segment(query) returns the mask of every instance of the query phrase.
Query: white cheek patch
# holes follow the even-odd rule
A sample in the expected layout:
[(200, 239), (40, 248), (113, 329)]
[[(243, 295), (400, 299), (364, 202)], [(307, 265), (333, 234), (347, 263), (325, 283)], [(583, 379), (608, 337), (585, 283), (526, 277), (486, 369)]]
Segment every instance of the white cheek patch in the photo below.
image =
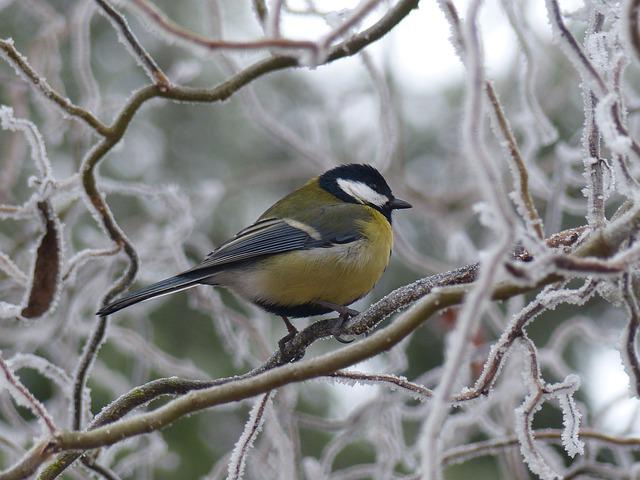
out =
[(363, 202), (375, 205), (382, 208), (389, 200), (387, 196), (380, 194), (364, 183), (350, 180), (341, 179), (337, 179), (338, 186), (347, 194)]

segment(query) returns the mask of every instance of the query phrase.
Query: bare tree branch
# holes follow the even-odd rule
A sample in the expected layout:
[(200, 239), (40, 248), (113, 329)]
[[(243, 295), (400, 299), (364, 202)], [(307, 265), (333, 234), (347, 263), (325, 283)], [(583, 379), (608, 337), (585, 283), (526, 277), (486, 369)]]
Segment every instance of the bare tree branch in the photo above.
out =
[(107, 135), (109, 131), (108, 127), (99, 120), (90, 112), (72, 103), (69, 99), (52, 89), (46, 80), (37, 74), (27, 62), (24, 56), (19, 53), (10, 39), (0, 40), (0, 49), (4, 54), (6, 60), (18, 71), (20, 75), (27, 79), (48, 99), (56, 104), (73, 117), (80, 119), (97, 132), (102, 135)]
[(170, 86), (171, 82), (160, 68), (155, 61), (144, 48), (137, 39), (129, 27), (125, 17), (119, 12), (106, 0), (95, 0), (107, 18), (111, 20), (118, 31), (124, 38), (127, 43), (144, 68), (151, 80), (158, 85), (161, 90)]

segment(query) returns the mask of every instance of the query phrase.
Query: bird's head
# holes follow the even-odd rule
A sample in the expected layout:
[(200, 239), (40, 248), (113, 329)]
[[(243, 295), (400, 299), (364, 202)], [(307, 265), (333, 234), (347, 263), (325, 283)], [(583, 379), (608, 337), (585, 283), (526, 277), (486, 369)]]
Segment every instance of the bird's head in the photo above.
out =
[(382, 213), (390, 220), (392, 210), (411, 208), (411, 203), (395, 198), (389, 186), (384, 178), (374, 167), (364, 164), (347, 164), (331, 169), (319, 177), (319, 186), (345, 202), (369, 205)]

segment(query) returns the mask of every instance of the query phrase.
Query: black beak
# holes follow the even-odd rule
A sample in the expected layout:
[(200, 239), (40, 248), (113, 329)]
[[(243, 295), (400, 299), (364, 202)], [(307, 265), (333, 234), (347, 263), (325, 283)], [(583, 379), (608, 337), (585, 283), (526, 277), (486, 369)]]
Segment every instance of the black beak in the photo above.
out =
[(392, 210), (397, 209), (403, 209), (412, 208), (411, 204), (403, 200), (397, 198), (393, 198), (389, 203), (389, 205)]

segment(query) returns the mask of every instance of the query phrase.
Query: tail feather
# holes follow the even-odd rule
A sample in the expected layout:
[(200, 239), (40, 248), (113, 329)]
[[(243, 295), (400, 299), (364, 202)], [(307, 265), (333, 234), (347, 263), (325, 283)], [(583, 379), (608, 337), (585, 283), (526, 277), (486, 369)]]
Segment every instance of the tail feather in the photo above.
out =
[(206, 273), (195, 271), (191, 271), (171, 277), (148, 286), (144, 288), (130, 293), (104, 307), (97, 312), (96, 315), (103, 316), (109, 315), (134, 304), (153, 298), (193, 287), (198, 284), (207, 277), (211, 275), (210, 271)]

